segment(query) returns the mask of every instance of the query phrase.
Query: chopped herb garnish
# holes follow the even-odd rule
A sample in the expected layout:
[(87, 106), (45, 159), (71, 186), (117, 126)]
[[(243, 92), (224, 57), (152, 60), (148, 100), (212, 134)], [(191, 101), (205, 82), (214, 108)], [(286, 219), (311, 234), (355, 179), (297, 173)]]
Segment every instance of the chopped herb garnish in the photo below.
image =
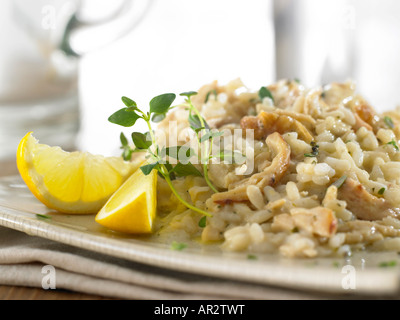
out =
[(383, 195), (386, 189), (387, 188), (381, 187), (383, 188), (379, 189), (378, 193), (379, 195)]
[(303, 155), (306, 157), (317, 157), (317, 154), (313, 153), (307, 153)]
[(198, 225), (198, 226), (202, 228), (206, 227), (206, 223), (207, 219), (206, 221), (207, 217), (205, 216), (204, 216), (199, 220)]
[(181, 251), (187, 247), (187, 244), (185, 243), (173, 241), (170, 246), (171, 250)]
[(271, 99), (274, 103), (274, 99), (273, 96), (271, 92), (268, 88), (264, 87), (261, 87), (258, 93), (259, 97), (261, 101), (265, 98), (267, 97)]
[(292, 79), (294, 80), (294, 82), (298, 83), (299, 85), (301, 81), (299, 80), (301, 79), (296, 78)]
[(51, 219), (51, 217), (46, 215), (40, 214), (36, 214), (36, 216), (38, 219), (42, 219), (49, 220)]
[(339, 189), (344, 183), (347, 178), (347, 177), (348, 176), (344, 175), (337, 180), (330, 185), (332, 185), (336, 186)]
[(307, 153), (303, 155), (306, 157), (317, 157), (319, 153), (319, 146), (320, 145), (316, 144), (313, 140), (310, 144), (312, 148), (312, 152), (311, 153)]
[(259, 258), (255, 255), (253, 254), (248, 254), (247, 257), (248, 260), (256, 260)]
[(393, 140), (391, 141), (386, 144), (391, 145), (397, 150), (395, 151), (399, 151), (399, 148), (395, 140)]
[(395, 267), (397, 265), (397, 261), (393, 260), (392, 261), (382, 262), (379, 264), (379, 267)]
[(204, 103), (207, 103), (210, 97), (210, 95), (214, 95), (215, 99), (217, 98), (218, 94), (216, 90), (214, 89), (209, 91), (208, 91), (207, 95), (206, 95)]
[(388, 116), (384, 116), (383, 120), (387, 126), (391, 129), (395, 128), (394, 127), (394, 124), (392, 119), (390, 119), (392, 118)]

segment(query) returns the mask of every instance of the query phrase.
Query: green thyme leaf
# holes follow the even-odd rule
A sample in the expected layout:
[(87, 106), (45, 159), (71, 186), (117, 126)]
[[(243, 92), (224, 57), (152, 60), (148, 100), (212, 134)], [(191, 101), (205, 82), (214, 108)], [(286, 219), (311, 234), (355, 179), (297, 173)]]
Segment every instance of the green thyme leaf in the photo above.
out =
[(131, 99), (127, 97), (123, 96), (121, 99), (124, 104), (128, 107), (137, 107), (137, 106), (136, 102)]
[(179, 163), (175, 165), (172, 171), (177, 176), (181, 177), (186, 176), (197, 176), (201, 177), (203, 176), (201, 172), (191, 163), (189, 162), (185, 164), (184, 164), (180, 162)]
[(154, 97), (150, 102), (150, 113), (162, 114), (166, 113), (172, 104), (176, 97), (177, 96), (173, 93), (167, 93)]
[(133, 150), (129, 147), (124, 147), (123, 149), (122, 156), (123, 160), (128, 161), (130, 161), (132, 157)]
[(128, 141), (126, 137), (122, 131), (120, 135), (120, 140), (123, 147), (129, 146), (128, 145)]
[(133, 132), (131, 135), (133, 143), (137, 149), (146, 150), (152, 145), (152, 142), (150, 137), (148, 133), (144, 134), (139, 132)]
[(383, 119), (386, 125), (391, 129), (395, 128), (394, 127), (394, 124), (392, 119), (388, 116), (385, 116)]
[(157, 167), (159, 163), (157, 162), (153, 162), (155, 163), (148, 164), (140, 167), (141, 171), (146, 175), (150, 174), (151, 171)]
[(135, 111), (131, 111), (127, 110), (129, 108), (124, 108), (117, 111), (108, 118), (108, 121), (112, 123), (126, 127), (130, 127), (134, 125), (139, 118), (142, 118)]
[(151, 120), (156, 123), (160, 122), (166, 118), (166, 113), (161, 114), (155, 113), (153, 113)]
[(196, 115), (189, 114), (188, 120), (191, 128), (194, 130), (195, 130), (199, 129), (204, 128), (201, 123), (200, 120), (200, 118)]
[(190, 91), (186, 92), (180, 93), (180, 96), (185, 96), (189, 98), (190, 97), (194, 95), (195, 95), (199, 94), (195, 91)]
[(133, 151), (131, 147), (129, 146), (128, 141), (126, 137), (122, 131), (120, 135), (120, 140), (122, 145), (121, 149), (123, 149), (122, 156), (123, 160), (127, 161), (131, 160), (132, 155)]
[(203, 128), (209, 130), (210, 128), (205, 120), (203, 118), (204, 127), (198, 115), (194, 115), (190, 113), (188, 119), (190, 126), (196, 133)]
[(204, 228), (206, 225), (207, 218), (208, 217), (204, 216), (199, 220), (198, 225), (199, 227)]
[(259, 97), (261, 101), (265, 98), (267, 97), (271, 99), (274, 103), (274, 99), (272, 94), (269, 89), (263, 86), (264, 87), (261, 87), (258, 93)]

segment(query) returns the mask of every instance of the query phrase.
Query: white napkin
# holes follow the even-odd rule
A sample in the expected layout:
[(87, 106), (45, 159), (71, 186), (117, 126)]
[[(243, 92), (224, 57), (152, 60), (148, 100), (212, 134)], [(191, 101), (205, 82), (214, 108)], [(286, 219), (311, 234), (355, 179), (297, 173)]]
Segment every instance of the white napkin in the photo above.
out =
[(250, 299), (254, 300), (275, 299), (314, 299), (331, 298), (323, 294), (294, 291), (262, 285), (227, 280), (173, 271), (137, 263), (73, 247), (6, 228), (0, 226), (0, 284), (44, 288), (54, 285), (56, 289), (64, 289), (82, 293), (97, 295), (110, 298), (125, 299), (161, 300), (205, 299), (210, 300), (225, 299)]

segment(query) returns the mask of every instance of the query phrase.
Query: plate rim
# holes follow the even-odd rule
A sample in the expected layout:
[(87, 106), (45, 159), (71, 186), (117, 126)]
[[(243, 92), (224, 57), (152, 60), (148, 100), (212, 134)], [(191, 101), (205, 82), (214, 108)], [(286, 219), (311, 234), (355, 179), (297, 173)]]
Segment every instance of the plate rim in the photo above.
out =
[[(371, 268), (357, 273), (357, 288), (350, 291), (343, 288), (342, 281), (345, 275), (338, 269), (331, 267), (320, 266), (316, 269), (308, 266), (282, 264), (282, 258), (274, 256), (279, 259), (274, 261), (239, 259), (237, 254), (225, 255), (221, 260), (221, 255), (200, 255), (192, 250), (176, 251), (154, 246), (149, 242), (133, 241), (125, 242), (121, 239), (111, 238), (80, 230), (46, 222), (26, 215), (35, 214), (0, 204), (0, 226), (20, 231), (32, 236), (36, 236), (94, 252), (166, 269), (219, 278), (227, 280), (236, 280), (263, 285), (271, 285), (290, 289), (319, 291), (324, 293), (345, 294), (349, 293), (364, 294), (393, 294), (399, 292), (399, 272), (395, 270), (386, 270)], [(9, 175), (8, 180), (19, 177)], [(0, 178), (0, 182), (4, 182), (6, 178)], [(38, 201), (32, 194), (32, 200)]]

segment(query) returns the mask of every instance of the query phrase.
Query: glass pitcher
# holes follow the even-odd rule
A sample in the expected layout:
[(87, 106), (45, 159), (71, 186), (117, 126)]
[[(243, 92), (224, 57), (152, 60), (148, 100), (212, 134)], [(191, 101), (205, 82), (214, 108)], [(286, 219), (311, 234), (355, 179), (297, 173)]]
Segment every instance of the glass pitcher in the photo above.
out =
[[(35, 136), (42, 142), (52, 145), (58, 145), (67, 150), (74, 148), (79, 127), (78, 63), (81, 55), (98, 47), (112, 42), (132, 29), (144, 16), (153, 1), (146, 0), (102, 1), (56, 0), (1, 0), (0, 6), (0, 161), (15, 159), (15, 153), (19, 140), (29, 131), (33, 131)], [(94, 11), (99, 16), (93, 17)]]

